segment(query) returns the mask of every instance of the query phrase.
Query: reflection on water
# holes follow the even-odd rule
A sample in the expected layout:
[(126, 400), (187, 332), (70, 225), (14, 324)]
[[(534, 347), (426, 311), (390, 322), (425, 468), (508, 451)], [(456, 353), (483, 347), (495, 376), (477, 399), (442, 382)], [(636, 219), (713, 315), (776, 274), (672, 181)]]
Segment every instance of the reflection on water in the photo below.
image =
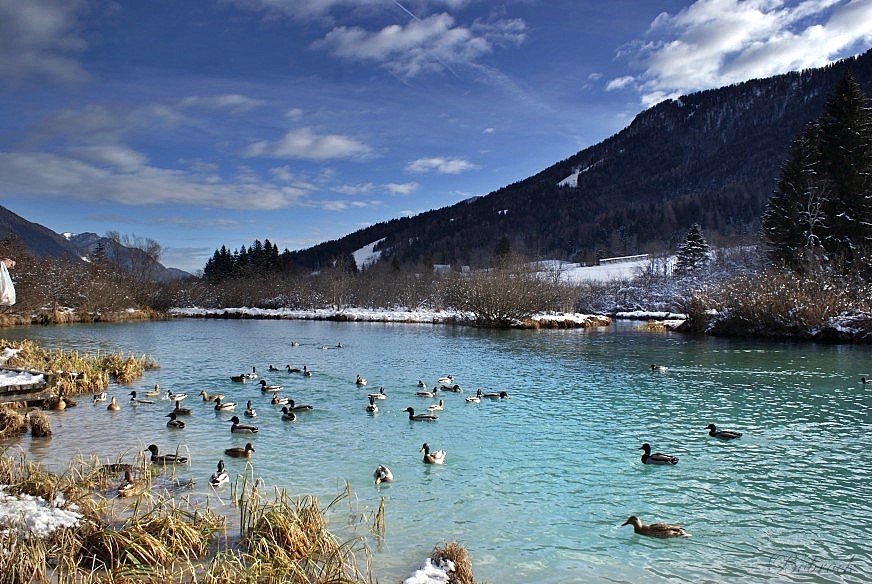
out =
[[(164, 452), (182, 451), (193, 461), (178, 474), (195, 478), (195, 491), (226, 514), (230, 491), (211, 493), (206, 483), (220, 457), (234, 476), (247, 470), (294, 495), (315, 494), (329, 502), (349, 481), (363, 512), (375, 510), (384, 497), (387, 530), (374, 562), (381, 581), (397, 581), (412, 572), (437, 542), (456, 538), (469, 548), (478, 580), (503, 583), (642, 582), (675, 580), (747, 581), (756, 579), (861, 582), (872, 569), (863, 527), (872, 491), (867, 454), (872, 386), (858, 384), (860, 375), (870, 376), (870, 348), (687, 338), (679, 335), (639, 333), (625, 325), (597, 331), (486, 331), (449, 326), (277, 321), (187, 321), (6, 329), (6, 338), (31, 338), (46, 347), (153, 355), (162, 366), (130, 387), (111, 387), (123, 408), (114, 414), (84, 398), (77, 407), (50, 414), (55, 435), (50, 440), (21, 439), (10, 444), (59, 471), (78, 453), (131, 459), (153, 442)], [(128, 405), (128, 391), (155, 385), (190, 395), (183, 404), (194, 411), (183, 431), (170, 431), (165, 426), (173, 402)], [(281, 394), (316, 407), (287, 423), (257, 383), (234, 384), (229, 378), (254, 367), (270, 382), (285, 386)], [(404, 408), (424, 411), (434, 400), (416, 396), (418, 378), (432, 386), (444, 374), (452, 374), (467, 394), (439, 393), (446, 406), (434, 423), (410, 422)], [(230, 417), (196, 395), (203, 389), (239, 403), (238, 416), (252, 399), (260, 432), (253, 436), (230, 434)], [(693, 538), (678, 541), (644, 539), (620, 524), (633, 513), (646, 522), (665, 521), (683, 524)], [(652, 467), (640, 463), (642, 441), (681, 458), (675, 467)], [(742, 439), (728, 443), (709, 438), (704, 427), (710, 423), (744, 432)], [(445, 466), (423, 465), (419, 449), (424, 442), (448, 452)], [(463, 399), (476, 389), (509, 391), (510, 399), (470, 404)], [(223, 456), (224, 449), (251, 441), (257, 450), (250, 461)], [(383, 385), (388, 396), (375, 415), (365, 412), (366, 395)], [(391, 467), (396, 482), (375, 488), (371, 474), (379, 463)], [(311, 378), (285, 371), (286, 364), (313, 369)], [(650, 363), (668, 364), (667, 372), (651, 372)], [(357, 373), (369, 380), (365, 388), (353, 384)]]

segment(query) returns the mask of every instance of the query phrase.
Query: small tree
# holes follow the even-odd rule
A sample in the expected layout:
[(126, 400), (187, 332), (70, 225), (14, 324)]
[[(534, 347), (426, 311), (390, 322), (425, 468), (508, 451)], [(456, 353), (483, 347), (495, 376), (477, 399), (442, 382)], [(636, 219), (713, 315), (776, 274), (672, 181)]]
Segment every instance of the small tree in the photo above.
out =
[(691, 227), (687, 234), (685, 241), (678, 249), (674, 273), (679, 276), (689, 275), (702, 269), (708, 264), (709, 258), (709, 246), (703, 236), (702, 231), (699, 225), (695, 223)]

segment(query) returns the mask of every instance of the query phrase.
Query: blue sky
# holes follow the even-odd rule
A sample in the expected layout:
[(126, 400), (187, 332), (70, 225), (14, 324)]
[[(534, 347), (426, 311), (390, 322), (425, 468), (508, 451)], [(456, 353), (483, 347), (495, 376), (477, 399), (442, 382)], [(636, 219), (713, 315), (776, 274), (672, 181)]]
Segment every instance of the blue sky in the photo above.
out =
[(301, 249), (375, 223), (448, 205), (516, 182), (621, 130), (639, 112), (661, 100), (688, 92), (825, 64), (872, 47), (872, 0), (671, 0), (665, 1), (463, 0), (0, 0), (0, 205), (58, 232), (114, 232), (157, 240), (163, 247), (163, 264), (194, 272), (223, 244), (232, 249), (268, 238), (282, 249)]

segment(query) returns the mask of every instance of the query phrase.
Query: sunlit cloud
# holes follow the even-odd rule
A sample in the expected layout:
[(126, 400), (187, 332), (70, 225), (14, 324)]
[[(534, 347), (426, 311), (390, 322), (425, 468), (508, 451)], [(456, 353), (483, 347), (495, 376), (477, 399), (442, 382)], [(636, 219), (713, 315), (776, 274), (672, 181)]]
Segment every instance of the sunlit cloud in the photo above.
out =
[(262, 157), (288, 159), (326, 160), (331, 159), (360, 159), (370, 157), (372, 153), (372, 149), (364, 143), (350, 137), (334, 134), (321, 135), (314, 133), (309, 127), (288, 131), (282, 139), (273, 142), (267, 141), (259, 141), (252, 144), (243, 151), (243, 157)]
[(387, 192), (394, 195), (409, 195), (417, 191), (419, 185), (413, 181), (408, 183), (391, 183), (384, 185)]
[(352, 196), (356, 196), (368, 193), (374, 189), (374, 185), (371, 183), (364, 183), (366, 184), (348, 185), (341, 185), (333, 188), (332, 190), (338, 193)]
[(872, 0), (807, 0), (789, 4), (780, 0), (699, 0), (676, 14), (661, 13), (651, 24), (648, 40), (635, 42), (622, 48), (618, 55), (636, 62), (644, 70), (639, 79), (644, 104), (650, 105), (661, 99), (707, 88), (723, 86), (753, 78), (762, 78), (794, 70), (817, 67), (866, 49), (872, 41)]
[(636, 79), (631, 76), (623, 76), (618, 78), (610, 80), (606, 86), (606, 91), (610, 91), (622, 89), (632, 83)]
[(463, 159), (456, 158), (432, 157), (418, 159), (410, 163), (406, 167), (406, 171), (414, 173), (428, 173), (433, 172), (441, 174), (457, 174), (478, 168), (475, 165)]

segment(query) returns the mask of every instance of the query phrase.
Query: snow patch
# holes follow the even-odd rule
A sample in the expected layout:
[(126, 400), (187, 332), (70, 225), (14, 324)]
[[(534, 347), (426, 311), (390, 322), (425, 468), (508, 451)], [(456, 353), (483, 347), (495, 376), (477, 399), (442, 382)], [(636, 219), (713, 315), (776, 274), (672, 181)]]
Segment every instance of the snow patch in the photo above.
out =
[(381, 257), (381, 252), (375, 251), (375, 247), (386, 239), (382, 238), (374, 242), (357, 250), (352, 254), (355, 260), (358, 269), (363, 270), (369, 265), (378, 261)]
[(84, 516), (76, 511), (77, 507), (71, 504), (69, 509), (61, 509), (65, 502), (62, 492), (58, 493), (51, 503), (39, 497), (25, 494), (11, 495), (5, 492), (6, 486), (0, 484), (0, 529), (4, 533), (14, 533), (23, 538), (28, 539), (33, 537), (40, 538), (47, 536), (57, 529), (75, 526)]

